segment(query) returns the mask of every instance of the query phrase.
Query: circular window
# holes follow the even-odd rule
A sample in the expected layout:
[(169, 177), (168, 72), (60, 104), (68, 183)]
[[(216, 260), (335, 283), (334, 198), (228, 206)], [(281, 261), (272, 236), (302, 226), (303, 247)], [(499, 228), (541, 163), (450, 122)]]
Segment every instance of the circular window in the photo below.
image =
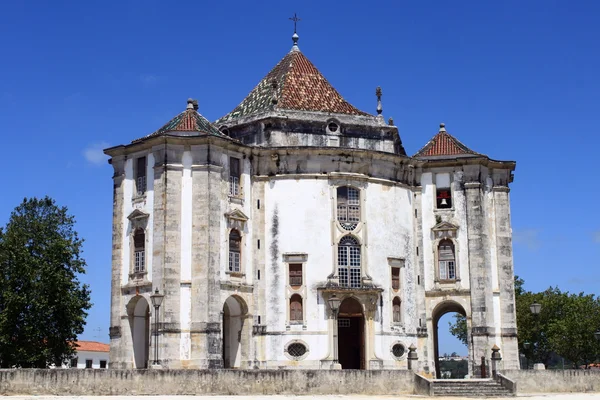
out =
[(303, 356), (307, 351), (307, 349), (305, 345), (301, 343), (296, 342), (291, 344), (290, 344), (287, 349), (288, 353), (291, 357), (298, 358)]
[(337, 132), (337, 131), (339, 127), (335, 122), (330, 122), (328, 125), (328, 130), (331, 132)]
[(395, 358), (401, 358), (405, 353), (405, 348), (403, 344), (397, 343), (392, 346), (392, 353)]

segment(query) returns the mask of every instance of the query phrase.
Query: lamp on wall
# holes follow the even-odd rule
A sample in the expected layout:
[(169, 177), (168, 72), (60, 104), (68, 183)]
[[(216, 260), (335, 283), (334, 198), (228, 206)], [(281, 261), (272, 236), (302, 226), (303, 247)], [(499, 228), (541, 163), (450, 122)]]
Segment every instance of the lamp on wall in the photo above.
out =
[(339, 364), (338, 357), (338, 313), (341, 302), (341, 300), (334, 294), (328, 299), (328, 303), (332, 313), (334, 321), (333, 338), (334, 354), (333, 367), (337, 369)]
[(162, 303), (164, 296), (163, 294), (160, 294), (158, 288), (156, 288), (154, 293), (150, 297), (153, 306), (155, 311), (155, 327), (154, 331), (155, 337), (155, 355), (153, 363), (153, 366), (159, 366), (158, 357), (158, 324), (159, 320), (158, 319), (159, 309)]

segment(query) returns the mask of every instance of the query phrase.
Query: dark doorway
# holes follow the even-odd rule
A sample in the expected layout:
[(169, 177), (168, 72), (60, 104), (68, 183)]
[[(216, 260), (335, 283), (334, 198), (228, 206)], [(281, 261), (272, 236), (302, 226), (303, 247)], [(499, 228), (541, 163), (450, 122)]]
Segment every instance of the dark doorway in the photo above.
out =
[(364, 360), (364, 317), (361, 304), (355, 298), (347, 298), (341, 304), (338, 316), (338, 339), (339, 361), (343, 369), (365, 369)]
[[(451, 378), (451, 376), (444, 376), (441, 366), (440, 357), (441, 356), (439, 346), (439, 335), (440, 329), (448, 329), (447, 321), (440, 328), (439, 323), (441, 318), (448, 313), (455, 313), (460, 314), (465, 318), (466, 313), (463, 307), (459, 304), (453, 301), (446, 301), (436, 306), (432, 313), (433, 327), (434, 351), (435, 368), (436, 378), (438, 379), (447, 378)], [(470, 359), (470, 346), (467, 346), (467, 350), (469, 354), (469, 361)], [(468, 333), (469, 329), (467, 327), (467, 335), (470, 337)], [(462, 376), (455, 378), (463, 378), (464, 372)], [(464, 356), (466, 354), (460, 354), (460, 356)], [(449, 361), (444, 358), (444, 361)], [(473, 373), (470, 370), (469, 373)]]

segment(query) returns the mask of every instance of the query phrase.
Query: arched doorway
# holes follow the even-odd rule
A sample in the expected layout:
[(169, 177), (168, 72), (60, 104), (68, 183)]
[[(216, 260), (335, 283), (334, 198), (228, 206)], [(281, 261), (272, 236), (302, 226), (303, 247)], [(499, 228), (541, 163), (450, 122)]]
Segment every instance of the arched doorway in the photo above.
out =
[(364, 330), (365, 320), (362, 305), (354, 298), (350, 297), (343, 300), (340, 306), (338, 316), (338, 340), (339, 362), (343, 369), (365, 369), (364, 355), (365, 351)]
[(148, 367), (150, 340), (150, 324), (149, 305), (146, 299), (141, 296), (135, 296), (129, 303), (127, 308), (129, 317), (130, 327), (133, 347), (134, 361), (134, 368), (142, 369)]
[[(439, 350), (439, 320), (445, 315), (449, 313), (457, 313), (465, 317), (467, 316), (464, 308), (458, 303), (454, 301), (445, 301), (436, 306), (432, 314), (433, 330), (434, 353), (435, 371), (437, 380), (442, 378), (439, 359), (440, 357)], [(467, 335), (470, 337), (469, 331), (471, 330), (467, 326)], [(469, 372), (471, 367), (469, 361), (467, 361)], [(470, 354), (470, 346), (467, 347)], [(467, 319), (467, 325), (470, 323)]]
[(245, 302), (238, 297), (230, 296), (225, 302), (223, 308), (222, 335), (222, 348), (223, 364), (224, 368), (239, 368), (241, 365), (242, 352), (241, 345), (242, 331), (244, 327), (244, 322), (247, 309)]

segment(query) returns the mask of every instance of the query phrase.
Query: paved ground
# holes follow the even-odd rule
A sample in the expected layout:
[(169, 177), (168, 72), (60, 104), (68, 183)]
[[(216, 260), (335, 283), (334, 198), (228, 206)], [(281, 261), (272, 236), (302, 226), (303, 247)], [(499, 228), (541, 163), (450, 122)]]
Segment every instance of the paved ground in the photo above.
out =
[[(402, 396), (343, 396), (332, 395), (328, 396), (3, 396), (3, 398), (14, 400), (116, 400), (120, 399), (129, 400), (226, 400), (286, 400), (290, 399), (301, 400), (380, 400), (388, 399), (401, 400), (407, 400), (430, 399), (428, 397), (412, 395)], [(519, 395), (519, 397), (529, 400), (595, 400), (600, 399), (600, 393), (570, 393), (566, 394), (551, 394)], [(473, 397), (468, 398), (452, 397), (432, 397), (433, 400), (473, 400)], [(493, 399), (488, 397), (478, 397), (481, 399)], [(510, 399), (506, 397), (497, 399)]]

